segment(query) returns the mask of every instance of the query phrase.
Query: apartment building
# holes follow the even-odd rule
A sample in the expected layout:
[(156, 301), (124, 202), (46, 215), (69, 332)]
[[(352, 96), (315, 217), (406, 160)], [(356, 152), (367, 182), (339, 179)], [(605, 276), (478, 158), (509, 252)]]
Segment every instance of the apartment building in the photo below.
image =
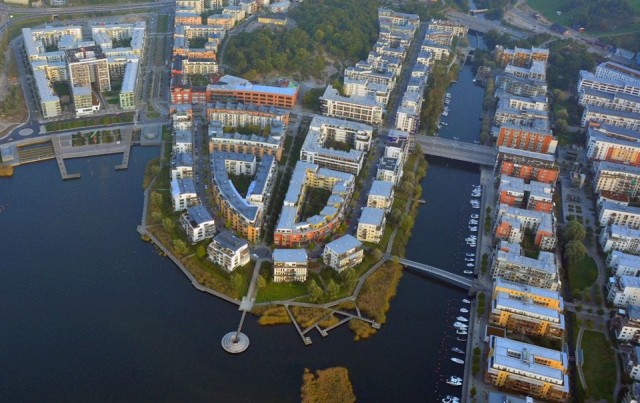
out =
[(614, 276), (625, 276), (640, 277), (640, 256), (628, 254), (614, 249), (607, 258), (607, 264)]
[(525, 208), (531, 210), (549, 213), (553, 210), (553, 189), (550, 185), (541, 182), (533, 181), (527, 184), (522, 178), (512, 177), (501, 175), (498, 191), (498, 200), (500, 204), (505, 204), (512, 207)]
[(393, 205), (394, 199), (394, 191), (392, 182), (377, 180), (373, 180), (370, 190), (367, 196), (367, 201), (366, 206), (368, 207), (382, 209), (386, 212), (390, 211)]
[(587, 131), (587, 148), (586, 153), (587, 157), (593, 160), (606, 161), (634, 166), (640, 166), (640, 134), (635, 131), (623, 128), (603, 124), (598, 127), (589, 127)]
[(544, 48), (532, 47), (528, 49), (516, 47), (512, 49), (506, 49), (498, 44), (495, 51), (496, 57), (500, 64), (505, 65), (512, 65), (521, 67), (530, 66), (535, 61), (547, 63), (549, 56), (549, 49)]
[(628, 306), (623, 309), (619, 309), (611, 322), (611, 328), (616, 337), (619, 342), (637, 344), (640, 340), (640, 308), (632, 306)]
[(570, 389), (568, 373), (569, 364), (567, 354), (563, 352), (549, 349), (526, 343), (495, 336), (489, 336), (489, 350), (485, 375), (485, 382), (494, 386), (525, 394), (536, 399), (547, 401), (564, 402), (569, 398)]
[(192, 206), (198, 205), (199, 203), (198, 197), (193, 179), (187, 178), (183, 179), (176, 179), (171, 181), (171, 195), (173, 208), (175, 212), (184, 210)]
[[(355, 179), (352, 174), (321, 168), (315, 164), (298, 161), (294, 169), (284, 201), (282, 209), (274, 233), (274, 243), (281, 247), (290, 247), (303, 245), (313, 241), (323, 240), (339, 227), (343, 219), (348, 202), (353, 192)], [(301, 217), (300, 213), (305, 201), (309, 188), (321, 188), (332, 192), (324, 208), (317, 214), (310, 217)]]
[[(530, 210), (509, 206), (506, 204), (499, 204), (496, 216), (496, 221), (495, 236), (501, 239), (508, 239), (514, 227), (514, 220), (519, 223), (519, 233), (524, 235), (524, 230), (529, 230), (533, 232), (534, 236), (534, 244), (541, 249), (546, 250), (554, 250), (557, 240), (555, 232), (554, 214), (546, 212)], [(521, 237), (517, 242), (523, 242)]]
[(248, 104), (271, 106), (290, 109), (294, 107), (298, 96), (298, 86), (290, 83), (288, 86), (277, 87), (254, 84), (247, 80), (229, 75), (224, 75), (217, 83), (208, 85), (206, 89), (206, 96), (207, 102), (217, 102), (215, 101), (228, 102), (230, 101)]
[(193, 117), (193, 113), (191, 105), (185, 104), (177, 104), (175, 105), (171, 105), (170, 110), (170, 114), (173, 130), (192, 130)]
[(546, 82), (542, 80), (534, 79), (524, 77), (520, 77), (510, 74), (504, 73), (496, 76), (496, 88), (514, 95), (530, 97), (545, 96), (548, 88)]
[(179, 152), (177, 153), (173, 153), (171, 160), (171, 178), (172, 180), (193, 178), (193, 162), (192, 153), (187, 153)]
[(386, 157), (382, 156), (378, 164), (378, 168), (376, 172), (376, 180), (384, 181), (392, 183), (394, 187), (399, 185), (403, 175), (403, 166), (401, 158)]
[(613, 79), (598, 77), (594, 74), (587, 71), (581, 70), (579, 73), (578, 92), (580, 94), (586, 88), (597, 90), (609, 93), (622, 93), (635, 96), (640, 96), (640, 84), (636, 84), (632, 82), (618, 79)]
[(490, 323), (505, 328), (510, 332), (514, 334), (548, 337), (562, 339), (565, 331), (565, 322), (563, 313), (564, 307), (564, 301), (558, 292), (542, 288), (528, 286), (498, 278), (494, 280), (491, 306)]
[(274, 283), (291, 282), (303, 282), (307, 280), (308, 260), (306, 249), (274, 249), (272, 254), (273, 266), (273, 279)]
[[(261, 234), (264, 210), (268, 203), (275, 178), (277, 167), (274, 157), (269, 155), (263, 155), (258, 164), (255, 155), (230, 152), (213, 152), (211, 156), (213, 179), (212, 189), (215, 203), (220, 213), (220, 216), (230, 228), (253, 243), (257, 242)], [(240, 195), (229, 178), (229, 174), (236, 175), (255, 175), (244, 198)]]
[(385, 85), (391, 92), (395, 87), (397, 75), (391, 71), (382, 71), (378, 70), (371, 64), (364, 61), (360, 61), (354, 66), (345, 68), (344, 73), (344, 77), (357, 80), (367, 80), (368, 82)]
[(447, 20), (431, 19), (428, 25), (428, 30), (433, 31), (437, 31), (450, 32), (459, 37), (465, 37), (468, 32), (468, 28), (465, 24), (460, 24)]
[(175, 130), (173, 136), (173, 152), (176, 153), (180, 152), (189, 153), (193, 152), (193, 132), (190, 130)]
[(451, 50), (449, 46), (439, 44), (428, 39), (425, 39), (421, 45), (420, 50), (422, 52), (426, 52), (431, 53), (432, 57), (434, 61), (442, 60), (447, 61), (451, 52)]
[(593, 182), (594, 192), (599, 193), (603, 191), (607, 191), (626, 195), (632, 198), (637, 197), (640, 187), (640, 167), (608, 162), (609, 161), (600, 161), (593, 164), (595, 175)]
[(216, 229), (214, 220), (205, 207), (201, 205), (188, 207), (185, 212), (181, 215), (180, 220), (182, 227), (193, 244), (213, 237)]
[(601, 247), (604, 252), (608, 252), (615, 250), (636, 255), (640, 255), (640, 230), (630, 228), (626, 226), (611, 224), (613, 225), (608, 225), (600, 232), (599, 241)]
[(260, 128), (273, 125), (275, 120), (283, 123), (281, 124), (286, 127), (289, 123), (289, 110), (267, 106), (229, 102), (215, 102), (207, 105), (207, 117), (210, 123), (216, 121), (221, 123), (224, 127), (233, 127), (256, 126)]
[(543, 127), (534, 127), (520, 126), (507, 123), (500, 125), (496, 143), (498, 147), (506, 147), (541, 153), (554, 154), (557, 147), (557, 140), (551, 131)]
[(326, 244), (322, 255), (324, 264), (334, 269), (339, 273), (357, 265), (362, 262), (364, 253), (362, 247), (362, 243), (352, 236), (347, 234), (327, 244)]
[(371, 145), (373, 127), (360, 123), (350, 122), (345, 120), (318, 116), (314, 116), (309, 126), (308, 132), (300, 151), (300, 160), (336, 171), (340, 171), (358, 175), (363, 165), (365, 156)]
[(537, 259), (527, 257), (522, 255), (520, 246), (512, 242), (505, 247), (505, 243), (501, 243), (496, 249), (491, 272), (493, 278), (500, 278), (525, 285), (553, 290), (558, 290), (559, 286), (559, 281), (557, 273), (557, 267), (554, 254), (550, 252), (540, 252)]
[(54, 92), (47, 77), (45, 72), (41, 70), (34, 70), (34, 76), (40, 109), (43, 118), (52, 118), (60, 115), (62, 111), (59, 97)]
[(640, 229), (640, 208), (631, 206), (627, 206), (607, 200), (605, 200), (598, 204), (598, 222), (600, 226), (613, 225), (618, 225), (625, 226), (632, 229)]
[(320, 99), (321, 103), (321, 108), (323, 115), (333, 117), (348, 119), (363, 122), (372, 125), (377, 125), (382, 123), (385, 106), (373, 96), (354, 96), (348, 97), (340, 95), (337, 90), (330, 85), (328, 85), (323, 95)]
[(275, 157), (277, 161), (281, 160), (284, 143), (284, 128), (281, 122), (275, 121), (272, 126), (267, 137), (253, 134), (242, 134), (235, 132), (225, 132), (221, 122), (212, 121), (209, 126), (208, 133), (209, 152), (227, 152), (249, 154), (261, 157), (267, 155)]
[(601, 78), (612, 80), (619, 80), (636, 85), (640, 85), (640, 71), (631, 68), (612, 61), (606, 61), (601, 63), (596, 67), (595, 76)]
[(557, 180), (559, 175), (559, 169), (554, 155), (535, 152), (500, 146), (498, 149), (498, 161), (500, 173), (504, 175), (521, 178), (527, 181), (533, 180), (541, 182), (554, 184)]
[(591, 105), (601, 107), (607, 109), (618, 110), (627, 112), (640, 113), (640, 97), (623, 93), (610, 93), (585, 87), (580, 91), (579, 96), (578, 103), (583, 106)]
[(604, 107), (593, 105), (586, 105), (581, 118), (580, 126), (586, 126), (592, 122), (614, 126), (636, 131), (640, 129), (640, 113), (621, 110), (611, 109)]
[(609, 278), (607, 286), (608, 290), (608, 301), (616, 307), (626, 307), (624, 306), (640, 307), (640, 277), (622, 276), (615, 277), (616, 276)]
[(228, 231), (222, 231), (213, 238), (212, 242), (208, 245), (207, 250), (209, 260), (216, 264), (228, 272), (231, 272), (237, 268), (245, 265), (250, 262), (250, 250), (247, 240), (240, 238)]
[(386, 223), (385, 212), (383, 209), (370, 207), (363, 207), (357, 227), (357, 239), (362, 242), (379, 243), (382, 238), (384, 232), (384, 228)]

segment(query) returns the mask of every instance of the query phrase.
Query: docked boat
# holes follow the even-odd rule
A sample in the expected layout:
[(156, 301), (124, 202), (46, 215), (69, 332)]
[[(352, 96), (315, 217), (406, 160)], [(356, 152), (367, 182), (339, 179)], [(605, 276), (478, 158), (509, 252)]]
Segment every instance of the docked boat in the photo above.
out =
[(457, 337), (456, 340), (462, 342), (466, 342), (467, 340), (467, 338), (465, 337)]
[(477, 232), (478, 228), (477, 226), (469, 226), (469, 230), (473, 232)]
[(459, 137), (453, 137), (453, 140), (459, 140)]
[(446, 116), (444, 117), (448, 116), (448, 112), (444, 111), (442, 112), (442, 116)]
[(465, 261), (470, 262), (474, 262), (475, 260), (475, 258), (474, 258), (468, 257), (470, 258), (465, 258)]
[(473, 263), (467, 263), (467, 267), (473, 267), (476, 265)]
[(468, 270), (464, 270), (463, 273), (466, 274), (470, 274), (470, 275), (474, 274), (474, 271)]
[(453, 386), (461, 386), (462, 384), (462, 379), (458, 377), (452, 376), (447, 379), (446, 383)]
[(474, 219), (478, 219), (479, 218), (479, 214), (474, 213), (470, 215), (470, 218)]
[(462, 316), (459, 316), (455, 319), (461, 322), (468, 322), (468, 319)]
[(468, 309), (464, 308), (460, 308), (460, 312), (463, 313), (468, 313), (469, 311)]
[(470, 219), (469, 222), (470, 225), (476, 225), (480, 222), (478, 220), (474, 219)]
[(456, 332), (456, 334), (461, 335), (466, 335), (468, 334), (466, 330), (461, 329), (457, 329)]
[(466, 299), (463, 299), (462, 302), (468, 304), (470, 304), (470, 300)]
[(466, 253), (466, 256), (469, 257), (475, 257), (475, 253)]
[(448, 395), (446, 397), (442, 399), (442, 403), (456, 403), (460, 401), (460, 399), (454, 396)]
[(464, 360), (461, 359), (456, 357), (452, 357), (451, 360), (452, 361), (458, 364), (464, 364)]
[(459, 348), (457, 347), (453, 347), (451, 350), (456, 353), (461, 354), (465, 354), (465, 352)]
[(457, 328), (464, 329), (466, 329), (468, 326), (466, 324), (456, 321), (458, 322), (454, 322), (453, 326)]
[(441, 122), (441, 125), (446, 126), (448, 126), (448, 123), (446, 122)]

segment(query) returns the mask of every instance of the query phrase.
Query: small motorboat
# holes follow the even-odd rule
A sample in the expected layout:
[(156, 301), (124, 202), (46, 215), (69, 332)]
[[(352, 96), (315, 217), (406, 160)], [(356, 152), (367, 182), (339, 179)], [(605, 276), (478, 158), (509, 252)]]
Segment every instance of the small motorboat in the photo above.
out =
[(454, 327), (462, 329), (466, 329), (468, 326), (465, 324), (461, 322), (454, 322)]
[(466, 342), (467, 340), (467, 338), (463, 337), (457, 337), (456, 340), (462, 342)]
[(465, 354), (465, 352), (459, 348), (457, 347), (453, 347), (451, 350), (456, 353), (461, 354)]
[(452, 361), (458, 364), (464, 364), (464, 360), (461, 359), (456, 357), (452, 357), (451, 360)]
[(456, 403), (460, 401), (460, 399), (454, 396), (448, 395), (446, 397), (442, 399), (442, 403)]
[(465, 261), (470, 262), (475, 262), (475, 258), (468, 257), (470, 258), (465, 258)]
[(441, 115), (446, 117), (447, 115), (448, 117), (448, 112), (444, 111), (443, 111)]
[(469, 222), (470, 225), (476, 225), (478, 224), (478, 220), (474, 219), (470, 219)]
[(460, 312), (463, 313), (468, 313), (469, 311), (468, 309), (464, 308), (460, 308)]
[(477, 226), (469, 226), (469, 230), (473, 232), (477, 232), (478, 228)]
[(464, 270), (463, 272), (464, 274), (468, 274), (473, 275), (474, 273), (474, 271), (468, 270)]
[(475, 264), (473, 263), (467, 263), (467, 267), (475, 267)]
[(445, 95), (446, 98), (450, 98), (451, 96), (451, 95), (448, 91)]
[(466, 256), (469, 257), (474, 257), (475, 255), (475, 253), (466, 253)]
[(462, 381), (461, 378), (453, 376), (449, 378), (448, 378), (446, 382), (448, 384), (454, 386), (460, 386), (462, 385)]
[(470, 304), (470, 300), (466, 299), (463, 299), (462, 302), (468, 304)]
[(457, 329), (456, 332), (456, 334), (461, 335), (466, 335), (468, 334), (466, 330), (461, 329)]
[(462, 316), (459, 316), (455, 319), (461, 322), (468, 322), (468, 319)]
[(479, 214), (474, 213), (470, 215), (470, 218), (474, 219), (478, 219), (479, 218)]
[(453, 137), (453, 140), (459, 140), (459, 137)]
[(446, 122), (441, 122), (441, 125), (444, 126), (448, 126), (448, 123)]

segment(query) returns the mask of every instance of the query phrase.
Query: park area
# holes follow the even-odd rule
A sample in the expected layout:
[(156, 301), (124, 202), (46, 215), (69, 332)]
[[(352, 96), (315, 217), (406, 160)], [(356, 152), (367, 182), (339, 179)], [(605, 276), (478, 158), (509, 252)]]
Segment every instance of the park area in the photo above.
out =
[(582, 349), (584, 356), (584, 361), (583, 370), (587, 384), (586, 397), (598, 400), (603, 399), (609, 402), (614, 402), (613, 396), (616, 383), (616, 362), (611, 345), (603, 333), (596, 332), (588, 330), (584, 332), (582, 340)]

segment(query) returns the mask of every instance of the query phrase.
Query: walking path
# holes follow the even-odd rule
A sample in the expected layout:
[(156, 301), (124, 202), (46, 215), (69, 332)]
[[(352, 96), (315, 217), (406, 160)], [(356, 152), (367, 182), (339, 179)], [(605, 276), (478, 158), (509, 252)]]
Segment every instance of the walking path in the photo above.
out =
[(583, 371), (583, 358), (581, 346), (582, 338), (585, 330), (584, 327), (580, 327), (576, 342), (575, 351), (576, 362), (576, 366), (579, 378), (583, 389), (587, 391), (587, 386)]

